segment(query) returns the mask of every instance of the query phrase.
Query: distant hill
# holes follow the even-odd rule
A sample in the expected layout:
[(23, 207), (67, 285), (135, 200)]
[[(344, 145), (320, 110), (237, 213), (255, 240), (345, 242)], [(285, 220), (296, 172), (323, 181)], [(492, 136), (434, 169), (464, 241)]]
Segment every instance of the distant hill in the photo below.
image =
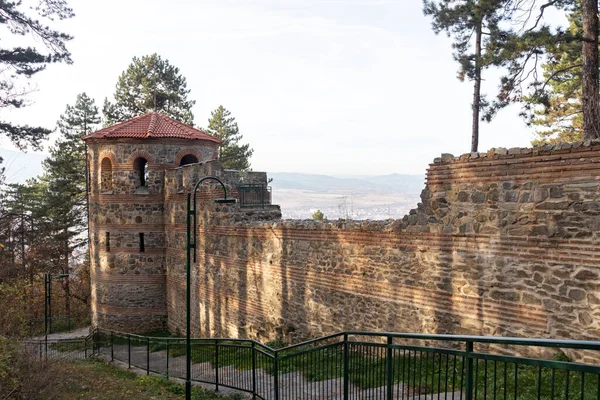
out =
[(395, 174), (372, 176), (350, 176), (340, 177), (314, 174), (288, 173), (267, 173), (272, 180), (271, 185), (273, 192), (273, 203), (281, 205), (283, 217), (303, 219), (311, 218), (315, 210), (320, 209), (328, 219), (344, 218), (348, 217), (354, 219), (377, 219), (400, 218), (418, 203), (420, 193), (424, 187), (424, 176), (418, 175)]
[(339, 191), (361, 193), (374, 193), (381, 192), (388, 193), (392, 192), (415, 193), (420, 193), (424, 186), (424, 176), (418, 175), (395, 174), (372, 176), (348, 177), (339, 177), (324, 175), (295, 173), (279, 172), (274, 173), (270, 172), (267, 175), (274, 180), (270, 185), (275, 189), (293, 189), (326, 192), (330, 193)]
[[(395, 174), (371, 176), (331, 176), (325, 175), (282, 172), (268, 172), (268, 176), (274, 180), (270, 184), (273, 190), (273, 202), (281, 206), (284, 218), (311, 218), (315, 210), (320, 209), (329, 220), (344, 217), (356, 219), (377, 219), (400, 218), (407, 213), (410, 208), (414, 208), (419, 200), (419, 195), (424, 186), (424, 176), (418, 175)], [(6, 168), (6, 183), (23, 183), (27, 179), (43, 174), (42, 162), (48, 155), (41, 153), (24, 153), (0, 148), (0, 156), (5, 160), (0, 166)]]
[(39, 175), (43, 173), (42, 162), (49, 155), (42, 153), (38, 153), (30, 152), (24, 153), (17, 151), (9, 150), (0, 148), (0, 157), (4, 161), (0, 164), (0, 168), (5, 168), (6, 183), (23, 183), (28, 179)]

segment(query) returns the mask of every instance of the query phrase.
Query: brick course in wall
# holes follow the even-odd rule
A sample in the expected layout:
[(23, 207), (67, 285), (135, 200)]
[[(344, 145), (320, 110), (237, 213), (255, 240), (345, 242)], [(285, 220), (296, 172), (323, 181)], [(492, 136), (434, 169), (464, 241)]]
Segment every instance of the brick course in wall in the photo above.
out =
[[(430, 165), (420, 204), (401, 220), (348, 222), (280, 221), (263, 222), (236, 218), (234, 212), (215, 212), (199, 226), (199, 258), (193, 273), (193, 334), (207, 336), (240, 336), (267, 340), (279, 337), (294, 341), (347, 329), (412, 332), (499, 335), (579, 339), (597, 339), (600, 335), (600, 238), (600, 147), (597, 142), (569, 147), (495, 150), (489, 153), (454, 157), (445, 155)], [(172, 197), (167, 212), (171, 222), (166, 240), (168, 327), (185, 332), (185, 286), (183, 245), (185, 241), (184, 198)]]
[[(193, 335), (247, 337), (268, 340), (278, 338), (295, 341), (348, 329), (411, 332), (498, 335), (578, 339), (598, 339), (600, 328), (600, 142), (583, 142), (530, 149), (493, 149), (486, 153), (470, 153), (457, 157), (445, 154), (430, 165), (420, 203), (401, 220), (375, 221), (315, 221), (281, 220), (280, 208), (240, 209), (238, 205), (218, 205), (211, 200), (223, 196), (221, 187), (207, 181), (198, 192), (198, 259), (192, 270), (192, 325)], [(92, 264), (92, 300), (95, 324), (133, 332), (167, 327), (171, 330), (185, 333), (185, 289), (186, 195), (200, 178), (211, 174), (225, 181), (230, 196), (237, 197), (237, 183), (267, 183), (266, 173), (223, 170), (217, 161), (179, 167), (175, 165), (191, 148), (201, 161), (211, 160), (216, 150), (215, 144), (195, 147), (180, 139), (170, 143), (137, 140), (90, 143), (91, 174), (90, 213)], [(143, 153), (149, 157), (149, 186), (143, 190), (137, 188), (132, 159)], [(98, 168), (105, 154), (112, 162), (112, 191), (102, 191)], [(144, 232), (146, 251), (139, 252), (139, 232)], [(110, 232), (110, 249), (106, 249), (105, 232)]]
[[(199, 140), (169, 139), (139, 139), (124, 138), (102, 140), (88, 139), (88, 158), (90, 162), (90, 186), (89, 195), (90, 213), (91, 291), (93, 323), (98, 326), (132, 332), (142, 332), (165, 328), (167, 319), (166, 298), (166, 267), (164, 213), (165, 207), (164, 182), (165, 170), (179, 167), (179, 163), (186, 154), (194, 155), (200, 162), (213, 160), (217, 151), (217, 143)], [(136, 160), (140, 156), (148, 161), (147, 181), (142, 186)], [(144, 247), (140, 246), (143, 234)]]

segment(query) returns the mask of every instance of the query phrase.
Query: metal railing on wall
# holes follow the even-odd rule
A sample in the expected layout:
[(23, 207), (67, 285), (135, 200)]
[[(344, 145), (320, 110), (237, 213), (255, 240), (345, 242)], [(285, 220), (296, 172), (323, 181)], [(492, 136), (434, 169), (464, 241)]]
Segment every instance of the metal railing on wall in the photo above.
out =
[[(227, 387), (247, 392), (260, 399), (393, 399), (600, 399), (600, 366), (594, 363), (571, 362), (562, 351), (588, 352), (589, 360), (600, 360), (600, 342), (467, 336), (356, 332), (343, 332), (291, 346), (276, 349), (252, 340), (219, 338), (192, 340), (192, 376), (194, 381), (214, 384), (216, 389)], [(149, 337), (99, 329), (86, 338), (66, 341), (27, 341), (27, 347), (41, 357), (56, 358), (85, 358), (92, 354), (101, 354), (107, 359), (120, 361), (131, 367), (173, 378), (185, 378), (185, 339), (170, 337)], [(522, 357), (506, 354), (515, 350), (532, 352), (539, 349), (540, 356)]]
[(272, 188), (263, 184), (245, 184), (236, 186), (238, 193), (240, 208), (263, 208), (266, 206), (271, 205), (272, 193)]

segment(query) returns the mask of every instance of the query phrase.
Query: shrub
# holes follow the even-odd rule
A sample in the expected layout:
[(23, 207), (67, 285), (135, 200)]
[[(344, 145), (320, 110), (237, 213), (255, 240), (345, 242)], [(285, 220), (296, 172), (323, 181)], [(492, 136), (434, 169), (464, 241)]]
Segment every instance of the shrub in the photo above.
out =
[(325, 218), (324, 214), (318, 208), (318, 210), (314, 212), (312, 216), (313, 220), (319, 221), (323, 221)]
[(40, 361), (34, 353), (28, 351), (21, 346), (19, 342), (0, 336), (0, 399), (24, 399), (33, 400), (54, 398), (56, 387), (54, 383), (59, 379), (61, 374), (58, 361)]

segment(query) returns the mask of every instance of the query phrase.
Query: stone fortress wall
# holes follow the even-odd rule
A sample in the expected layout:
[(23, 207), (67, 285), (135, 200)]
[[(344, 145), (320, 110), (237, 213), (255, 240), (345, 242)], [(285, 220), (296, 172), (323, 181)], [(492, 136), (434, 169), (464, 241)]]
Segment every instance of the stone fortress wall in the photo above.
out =
[[(429, 166), (420, 204), (401, 220), (375, 221), (340, 221), (282, 220), (278, 206), (261, 209), (240, 209), (238, 205), (217, 205), (211, 200), (223, 196), (218, 185), (204, 183), (198, 192), (198, 259), (192, 270), (192, 335), (246, 337), (268, 340), (278, 337), (294, 341), (347, 329), (389, 331), (520, 336), (596, 340), (600, 333), (600, 143), (587, 142), (527, 149), (499, 149), (455, 157), (444, 155)], [(120, 252), (101, 256), (94, 277), (93, 300), (97, 325), (132, 331), (151, 330), (164, 323), (171, 331), (185, 333), (185, 291), (186, 195), (198, 179), (209, 174), (225, 180), (231, 195), (236, 198), (236, 183), (267, 183), (266, 173), (223, 170), (217, 161), (174, 168), (172, 164), (156, 179), (162, 182), (161, 202), (140, 201), (141, 195), (115, 206), (109, 194), (91, 193), (96, 216), (91, 226), (111, 228), (118, 236)], [(156, 234), (143, 255), (135, 252), (136, 233), (142, 227)], [(94, 236), (91, 247), (102, 245), (102, 238)]]
[[(198, 261), (193, 270), (192, 326), (194, 335), (226, 337), (248, 337), (266, 340), (278, 337), (294, 341), (350, 329), (385, 331), (518, 336), (577, 339), (598, 339), (600, 331), (600, 143), (589, 142), (527, 149), (494, 149), (487, 153), (467, 154), (457, 158), (446, 154), (429, 165), (420, 204), (401, 220), (375, 221), (320, 221), (278, 220), (278, 211), (248, 212), (208, 205), (198, 226), (199, 242)], [(169, 329), (185, 332), (185, 209), (184, 196), (172, 196), (175, 180), (170, 172), (166, 178), (168, 203), (167, 266), (167, 308)], [(213, 173), (204, 166), (189, 166), (181, 193), (191, 190), (187, 183), (202, 175)], [(220, 190), (201, 192), (204, 200), (221, 196)]]
[[(135, 139), (94, 140), (88, 141), (88, 157), (90, 168), (89, 184), (91, 277), (92, 285), (91, 298), (93, 324), (128, 331), (145, 331), (161, 329), (166, 325), (167, 316), (166, 303), (166, 276), (164, 210), (165, 170), (178, 166), (183, 156), (190, 154), (202, 161), (216, 158), (217, 144), (203, 141)], [(144, 187), (140, 183), (140, 171), (135, 164), (141, 159), (148, 161)], [(142, 234), (145, 248), (141, 252), (140, 243)]]

